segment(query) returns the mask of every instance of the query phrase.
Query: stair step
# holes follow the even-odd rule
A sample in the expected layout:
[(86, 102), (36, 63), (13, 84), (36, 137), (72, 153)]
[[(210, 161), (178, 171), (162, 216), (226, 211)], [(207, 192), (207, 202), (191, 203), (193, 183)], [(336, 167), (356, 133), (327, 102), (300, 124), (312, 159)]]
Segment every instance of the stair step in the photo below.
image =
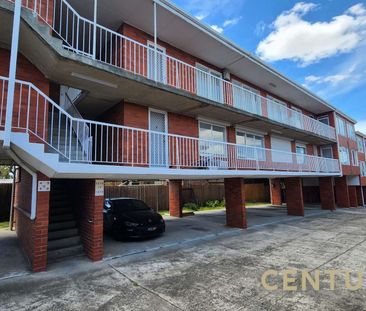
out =
[(74, 220), (74, 218), (72, 214), (62, 214), (60, 215), (51, 215), (50, 217), (50, 221), (51, 225), (52, 223), (63, 222), (70, 221)]
[(73, 228), (71, 229), (61, 230), (50, 232), (49, 232), (48, 236), (48, 240), (50, 241), (62, 239), (67, 238), (74, 237), (78, 236), (78, 232), (77, 228)]
[(70, 206), (69, 208), (69, 205), (60, 205), (56, 207), (55, 205), (52, 205), (52, 208), (50, 210), (50, 215), (52, 216), (57, 215), (72, 214), (72, 210)]
[(74, 246), (57, 250), (48, 251), (48, 253), (47, 258), (48, 262), (54, 262), (59, 260), (64, 259), (68, 257), (73, 257), (80, 256), (84, 255), (83, 246), (81, 245), (78, 245)]
[(72, 205), (69, 198), (65, 199), (55, 199), (51, 197), (50, 204), (51, 210), (52, 208), (67, 207), (71, 207)]
[(54, 223), (50, 223), (49, 226), (49, 232), (51, 232), (59, 230), (69, 229), (74, 228), (76, 227), (76, 223), (75, 220), (71, 220), (73, 221), (67, 221)]
[(81, 241), (79, 236), (73, 236), (75, 237), (70, 237), (61, 239), (53, 240), (48, 241), (48, 249), (49, 251), (53, 250), (57, 250), (66, 248), (79, 245), (81, 244)]

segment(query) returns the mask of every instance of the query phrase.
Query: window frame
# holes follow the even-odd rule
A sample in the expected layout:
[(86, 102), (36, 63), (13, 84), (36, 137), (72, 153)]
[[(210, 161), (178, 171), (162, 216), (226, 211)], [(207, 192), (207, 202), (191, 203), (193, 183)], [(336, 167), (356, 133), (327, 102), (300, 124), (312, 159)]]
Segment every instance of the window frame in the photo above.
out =
[[(200, 119), (198, 123), (199, 144), (199, 156), (208, 156), (212, 155), (227, 156), (227, 150), (226, 146), (227, 140), (227, 127), (224, 125), (217, 123), (209, 121), (201, 120)], [(215, 127), (221, 128), (224, 130), (223, 133), (223, 141), (215, 140), (211, 138), (212, 139), (206, 139), (201, 137), (201, 125), (204, 124), (211, 126), (211, 131), (212, 133), (212, 128)], [(223, 143), (224, 149), (222, 153), (217, 153), (203, 152), (201, 148), (201, 140), (214, 142)]]
[[(264, 135), (249, 131), (244, 130), (239, 128), (237, 128), (235, 132), (235, 136), (236, 142), (237, 145), (244, 146), (255, 149), (256, 150), (260, 149), (261, 153), (260, 151), (259, 155), (257, 151), (258, 158), (244, 156), (238, 149), (237, 154), (237, 159), (244, 160), (255, 160), (264, 161), (266, 160), (265, 151), (265, 142)], [(262, 145), (261, 147), (255, 146), (253, 146), (246, 144), (247, 136), (252, 135), (257, 142), (257, 138), (260, 138)], [(244, 134), (245, 144), (242, 144), (238, 143), (238, 139), (239, 133)]]

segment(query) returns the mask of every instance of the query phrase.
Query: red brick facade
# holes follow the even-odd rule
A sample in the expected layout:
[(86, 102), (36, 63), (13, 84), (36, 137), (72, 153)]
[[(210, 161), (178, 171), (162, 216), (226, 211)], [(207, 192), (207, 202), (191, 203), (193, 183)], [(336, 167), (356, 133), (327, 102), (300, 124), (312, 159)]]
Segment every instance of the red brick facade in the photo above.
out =
[(270, 182), (271, 200), (271, 204), (274, 205), (282, 205), (282, 194), (281, 183), (280, 179), (271, 179)]
[[(34, 272), (45, 271), (47, 266), (48, 227), (49, 219), (49, 204), (50, 200), (49, 196), (49, 192), (37, 192), (37, 208), (35, 221), (30, 219), (30, 213), (32, 193), (32, 176), (23, 169), (21, 169), (20, 176), (20, 181), (15, 184), (15, 200), (14, 204), (15, 210), (15, 222), (16, 232), (23, 250), (30, 264), (31, 268)], [(38, 181), (50, 181), (47, 177), (38, 172), (37, 177)]]
[(170, 180), (168, 184), (169, 188), (169, 210), (170, 216), (175, 217), (179, 217), (180, 219), (183, 215), (182, 210), (182, 180)]
[(342, 176), (344, 177), (336, 177), (335, 180), (335, 193), (337, 206), (341, 208), (347, 208), (351, 207), (349, 192), (349, 188), (347, 184), (347, 176)]
[(301, 178), (295, 177), (293, 178), (287, 178), (285, 179), (286, 191), (286, 202), (288, 215), (299, 216), (304, 216), (304, 204), (302, 188), (302, 182)]
[(334, 187), (333, 182), (333, 178), (331, 177), (320, 177), (319, 180), (320, 200), (322, 209), (327, 210), (334, 210), (336, 209), (335, 200)]
[(103, 217), (104, 195), (96, 196), (96, 180), (92, 179), (88, 179), (86, 180), (77, 180), (73, 182), (74, 189), (77, 189), (74, 202), (78, 202), (75, 206), (77, 221), (81, 238), (86, 255), (93, 261), (97, 261), (102, 260), (103, 256)]
[(243, 178), (229, 178), (224, 180), (225, 190), (226, 215), (226, 221), (228, 226), (232, 227), (245, 229), (247, 226), (246, 212), (245, 203), (245, 186)]

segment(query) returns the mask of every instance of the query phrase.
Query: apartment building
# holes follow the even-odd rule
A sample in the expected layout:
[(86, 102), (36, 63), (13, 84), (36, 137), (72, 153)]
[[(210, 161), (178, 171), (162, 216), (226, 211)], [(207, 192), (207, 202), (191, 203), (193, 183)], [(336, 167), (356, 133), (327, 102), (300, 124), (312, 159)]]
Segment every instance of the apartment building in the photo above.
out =
[(15, 163), (19, 168), (15, 179), (14, 220), (20, 243), (34, 271), (46, 270), (47, 261), (67, 252), (71, 255), (81, 250), (92, 260), (101, 260), (103, 256), (103, 222), (104, 180), (139, 179), (169, 179), (169, 207), (171, 216), (182, 217), (181, 195), (182, 179), (224, 179), (227, 226), (247, 228), (244, 184), (247, 179), (270, 179), (272, 203), (277, 206), (285, 202), (289, 215), (304, 216), (304, 203), (320, 203), (324, 210), (363, 205), (361, 198), (366, 185), (361, 175), (365, 154), (360, 151), (356, 134), (353, 120), (325, 101), (281, 74), (165, 0), (82, 1), (72, 0), (0, 0), (0, 97), (1, 161)]

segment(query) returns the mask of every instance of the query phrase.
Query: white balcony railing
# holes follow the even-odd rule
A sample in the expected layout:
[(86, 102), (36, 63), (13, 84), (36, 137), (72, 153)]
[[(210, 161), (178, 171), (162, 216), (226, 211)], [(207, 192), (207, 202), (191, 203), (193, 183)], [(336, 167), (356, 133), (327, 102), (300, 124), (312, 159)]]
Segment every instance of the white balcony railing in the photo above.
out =
[[(224, 142), (215, 141), (151, 131), (106, 123), (76, 118), (69, 114), (31, 83), (17, 80), (15, 87), (14, 109), (12, 126), (12, 130), (29, 133), (31, 141), (45, 144), (47, 152), (57, 152), (60, 156), (60, 161), (74, 163), (97, 164), (185, 169), (257, 170), (270, 171), (302, 172), (332, 174), (340, 174), (340, 168), (338, 160), (260, 148)], [(8, 82), (8, 78), (0, 77), (0, 127), (4, 128)], [(91, 138), (91, 144), (81, 144), (78, 136)]]
[(154, 46), (143, 44), (82, 17), (64, 0), (23, 0), (23, 6), (37, 13), (40, 19), (47, 23), (59, 37), (63, 40), (65, 48), (74, 52), (97, 60), (147, 78), (192, 93), (219, 103), (229, 105), (250, 113), (271, 119), (282, 124), (312, 133), (336, 141), (336, 132), (334, 128), (258, 94), (225, 80), (218, 76), (199, 68), (192, 66), (166, 54), (158, 48), (155, 52)]

